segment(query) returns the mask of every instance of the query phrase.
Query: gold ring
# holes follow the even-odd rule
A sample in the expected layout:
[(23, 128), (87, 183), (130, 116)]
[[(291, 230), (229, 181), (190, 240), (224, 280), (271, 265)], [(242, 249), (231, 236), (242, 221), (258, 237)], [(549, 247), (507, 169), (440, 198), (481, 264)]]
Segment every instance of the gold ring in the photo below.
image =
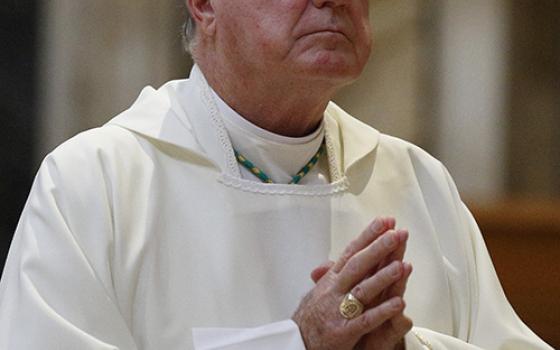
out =
[(364, 309), (364, 305), (355, 297), (351, 293), (347, 293), (340, 305), (339, 310), (342, 316), (347, 319), (352, 319), (362, 314)]

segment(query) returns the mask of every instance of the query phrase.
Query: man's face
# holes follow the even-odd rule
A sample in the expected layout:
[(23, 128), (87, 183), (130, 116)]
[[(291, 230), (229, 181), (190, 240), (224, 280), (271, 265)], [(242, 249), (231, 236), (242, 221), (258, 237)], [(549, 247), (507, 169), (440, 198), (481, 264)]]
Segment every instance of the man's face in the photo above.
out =
[(223, 56), (241, 72), (265, 75), (270, 78), (277, 78), (279, 74), (286, 78), (323, 79), (340, 85), (350, 82), (359, 76), (369, 57), (371, 49), (371, 33), (369, 21), (369, 0), (216, 0), (214, 4), (216, 15), (216, 46)]

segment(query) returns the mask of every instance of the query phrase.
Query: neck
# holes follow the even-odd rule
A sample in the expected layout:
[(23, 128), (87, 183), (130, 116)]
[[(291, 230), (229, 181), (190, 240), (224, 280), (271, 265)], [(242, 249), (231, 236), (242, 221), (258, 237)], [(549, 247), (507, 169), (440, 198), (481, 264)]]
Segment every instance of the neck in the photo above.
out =
[(252, 123), (264, 129), (277, 134), (290, 137), (301, 137), (312, 133), (319, 125), (323, 117), (324, 110), (335, 92), (335, 88), (322, 87), (321, 84), (314, 84), (304, 81), (285, 81), (281, 79), (275, 79), (269, 76), (259, 76), (253, 72), (244, 74), (232, 74), (219, 65), (207, 65), (199, 62), (198, 64), (209, 84), (224, 101), (239, 114)]

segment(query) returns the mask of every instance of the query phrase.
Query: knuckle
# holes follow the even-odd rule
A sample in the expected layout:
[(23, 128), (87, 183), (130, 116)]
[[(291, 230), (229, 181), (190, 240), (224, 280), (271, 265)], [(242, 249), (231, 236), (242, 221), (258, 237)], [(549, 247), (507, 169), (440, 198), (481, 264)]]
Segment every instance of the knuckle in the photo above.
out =
[(345, 322), (343, 325), (338, 327), (334, 327), (330, 329), (330, 335), (335, 339), (341, 339), (348, 336), (348, 330), (347, 325)]
[(382, 232), (385, 228), (386, 230), (388, 218), (380, 216), (377, 216), (369, 227), (368, 231), (374, 234), (378, 234)]
[(403, 325), (403, 329), (405, 333), (409, 331), (413, 328), (413, 322), (410, 318), (406, 317), (404, 319)]
[(399, 261), (395, 261), (385, 268), (385, 274), (384, 274), (386, 279), (391, 281), (400, 277), (401, 271), (401, 264)]
[(396, 297), (384, 303), (382, 308), (385, 315), (391, 316), (395, 314), (401, 310), (403, 305), (401, 298)]
[(374, 308), (363, 314), (360, 319), (356, 319), (359, 323), (359, 328), (362, 332), (364, 331), (368, 332), (382, 324), (391, 318), (392, 314), (387, 308), (381, 305)]
[(395, 313), (395, 311), (393, 307), (390, 305), (384, 304), (379, 307), (379, 317), (384, 319), (388, 319), (392, 317)]
[(353, 252), (352, 246), (350, 246), (346, 248), (342, 254), (340, 259), (344, 262), (350, 261), (349, 260), (354, 254), (354, 250)]
[(353, 276), (359, 274), (360, 268), (358, 262), (357, 263), (356, 259), (350, 259), (347, 264), (346, 267), (346, 273)]
[(339, 259), (340, 260), (342, 261), (343, 265), (347, 263), (358, 251), (358, 244), (356, 240), (349, 243), (349, 244), (344, 250), (341, 255)]
[(363, 291), (363, 286), (360, 284), (359, 284), (355, 286), (351, 292), (352, 295), (356, 298), (361, 301), (363, 301), (364, 294)]
[(388, 287), (398, 279), (398, 273), (396, 276), (394, 268), (392, 265), (386, 267), (374, 275), (371, 283), (372, 285), (372, 289), (380, 291)]
[(358, 321), (359, 323), (359, 327), (361, 330), (365, 330), (369, 329), (374, 322), (373, 323), (374, 320), (371, 314), (365, 314), (361, 316)]
[(413, 325), (413, 323), (411, 319), (405, 316), (403, 316), (394, 321), (396, 322), (392, 322), (393, 333), (397, 334), (397, 335), (401, 336), (407, 333), (412, 329)]
[(395, 245), (395, 242), (392, 237), (394, 237), (389, 233), (382, 236), (375, 240), (375, 242), (371, 245), (371, 249), (373, 250), (375, 255), (379, 256), (379, 257), (388, 255), (391, 252)]
[(381, 324), (387, 317), (384, 313), (380, 306), (379, 306), (370, 312), (364, 315), (367, 317), (363, 317), (367, 320), (367, 325), (370, 326), (376, 324)]
[(322, 293), (321, 298), (325, 300), (330, 299), (332, 299), (334, 296), (335, 298), (340, 294), (339, 292), (336, 285), (332, 284), (334, 285), (329, 286), (325, 289), (323, 295)]
[(391, 273), (387, 271), (383, 271), (378, 278), (379, 278), (379, 282), (381, 286), (385, 287), (393, 281), (393, 277)]

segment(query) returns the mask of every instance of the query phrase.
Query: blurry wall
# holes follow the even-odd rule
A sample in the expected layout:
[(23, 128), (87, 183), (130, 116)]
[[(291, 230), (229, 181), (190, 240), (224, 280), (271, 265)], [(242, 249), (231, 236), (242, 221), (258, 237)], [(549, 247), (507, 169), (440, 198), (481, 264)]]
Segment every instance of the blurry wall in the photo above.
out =
[(364, 74), (359, 81), (342, 91), (336, 100), (349, 111), (384, 132), (404, 138), (427, 149), (445, 163), (465, 196), (480, 201), (488, 201), (503, 196), (506, 171), (505, 145), (506, 141), (505, 115), (507, 91), (509, 34), (509, 8), (506, 1), (494, 0), (451, 1), (437, 0), (375, 0), (371, 12), (374, 29), (374, 52)]
[(39, 127), (40, 131), (37, 158), (40, 159), (62, 141), (83, 130), (101, 125), (130, 105), (143, 87), (147, 85), (159, 86), (169, 79), (183, 77), (187, 74), (190, 61), (187, 55), (183, 53), (180, 33), (183, 14), (181, 1), (156, 1), (146, 0), (124, 1), (96, 0), (58, 0), (44, 2), (42, 12), (42, 46), (40, 54), (42, 58), (40, 113)]
[(506, 112), (510, 38), (509, 27), (509, 3), (505, 0), (473, 0), (469, 1), (440, 1), (441, 10), (438, 53), (440, 64), (435, 74), (437, 81), (437, 117), (439, 122), (436, 146), (434, 150), (439, 159), (447, 166), (465, 197), (480, 202), (489, 202), (503, 197), (506, 172), (505, 147), (507, 134), (506, 125)]
[(508, 125), (509, 135), (507, 144), (509, 148), (507, 185), (510, 192), (517, 196), (526, 196), (543, 198), (560, 197), (560, 20), (560, 0), (543, 0), (538, 2), (522, 1), (514, 1), (511, 9), (512, 33), (511, 57), (510, 102), (508, 109)]
[(417, 143), (428, 145), (433, 134), (423, 128), (432, 122), (429, 102), (431, 89), (423, 89), (421, 85), (429, 85), (430, 72), (435, 62), (430, 62), (432, 41), (430, 34), (434, 34), (434, 19), (437, 12), (431, 13), (426, 8), (429, 1), (415, 0), (378, 0), (372, 2), (371, 15), (374, 31), (373, 53), (363, 74), (358, 81), (341, 91), (335, 101), (352, 114), (382, 131)]

